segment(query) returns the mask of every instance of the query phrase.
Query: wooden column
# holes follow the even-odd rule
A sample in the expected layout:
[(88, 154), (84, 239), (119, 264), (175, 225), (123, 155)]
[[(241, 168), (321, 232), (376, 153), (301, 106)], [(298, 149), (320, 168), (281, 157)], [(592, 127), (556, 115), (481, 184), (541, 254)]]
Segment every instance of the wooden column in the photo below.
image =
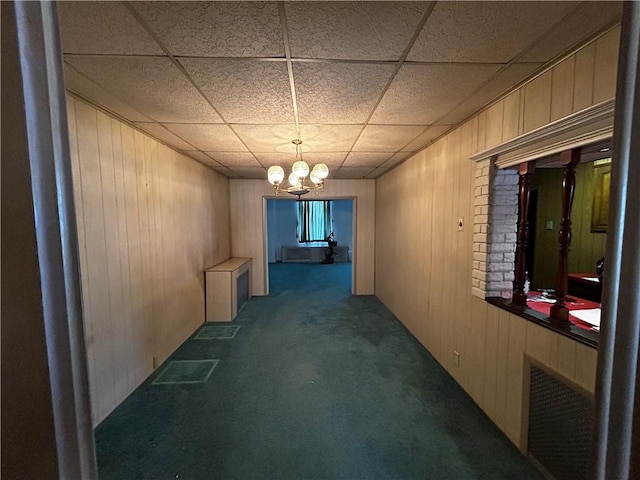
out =
[(526, 251), (529, 231), (528, 215), (530, 196), (530, 178), (535, 169), (535, 162), (528, 162), (519, 165), (519, 191), (518, 198), (519, 206), (517, 230), (517, 241), (516, 258), (515, 277), (512, 298), (512, 304), (521, 307), (526, 307), (527, 295), (524, 288), (526, 277), (525, 265)]
[(555, 288), (556, 303), (551, 308), (550, 313), (550, 317), (553, 322), (557, 324), (569, 324), (568, 315), (568, 310), (565, 305), (564, 298), (567, 294), (568, 282), (568, 254), (571, 241), (571, 211), (574, 197), (575, 187), (575, 167), (579, 162), (581, 154), (580, 147), (560, 153), (560, 159), (561, 163), (564, 167), (562, 186), (562, 218), (560, 226), (559, 239), (559, 256), (554, 288)]

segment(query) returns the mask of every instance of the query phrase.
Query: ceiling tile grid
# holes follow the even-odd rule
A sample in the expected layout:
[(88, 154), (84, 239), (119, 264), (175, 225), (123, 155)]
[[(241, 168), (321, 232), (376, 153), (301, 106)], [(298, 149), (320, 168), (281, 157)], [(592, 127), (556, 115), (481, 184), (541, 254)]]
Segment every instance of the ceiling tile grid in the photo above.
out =
[(156, 34), (174, 56), (228, 57), (259, 57), (282, 56), (284, 52), (277, 2), (184, 2), (180, 1), (168, 2), (133, 2), (133, 7), (139, 13), (143, 20)]
[(223, 122), (220, 117), (170, 59), (161, 57), (140, 57), (70, 56), (65, 61), (132, 107), (158, 122)]
[(228, 123), (287, 123), (294, 122), (293, 104), (285, 62), (269, 62), (241, 59), (180, 58), (180, 62), (187, 70), (195, 82)]
[(577, 6), (580, 2), (556, 1), (532, 2), (484, 2), (438, 2), (433, 11), (425, 27), (420, 34), (408, 57), (409, 61), (440, 62), (507, 63), (546, 32), (548, 28)]
[(265, 178), (267, 166), (277, 164), (289, 168), (296, 156), (291, 140), (300, 137), (303, 158), (311, 165), (324, 161), (330, 168), (330, 178), (374, 178), (381, 175), (471, 115), (534, 74), (549, 61), (603, 29), (619, 15), (621, 2), (224, 2), (59, 2), (67, 88), (125, 119), (151, 135), (231, 178)]
[(393, 64), (333, 63), (322, 62), (316, 63), (296, 62), (293, 67), (300, 119), (304, 123), (331, 123), (335, 124), (348, 123), (363, 123), (369, 118), (379, 98), (382, 94), (395, 68)]
[(428, 10), (430, 2), (287, 2), (285, 9), (292, 56), (302, 58), (373, 60), (399, 60), (407, 46), (424, 13)]
[(64, 52), (68, 54), (103, 54), (126, 55), (162, 55), (163, 51), (150, 35), (137, 21), (123, 4), (119, 2), (89, 2), (72, 1), (68, 2), (58, 2), (58, 8)]

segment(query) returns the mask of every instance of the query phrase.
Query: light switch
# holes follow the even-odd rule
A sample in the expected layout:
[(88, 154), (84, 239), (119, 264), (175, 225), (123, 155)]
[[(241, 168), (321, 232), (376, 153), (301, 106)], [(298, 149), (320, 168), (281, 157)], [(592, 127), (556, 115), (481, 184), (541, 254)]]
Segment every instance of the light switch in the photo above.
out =
[(547, 220), (546, 223), (546, 230), (553, 230), (553, 221), (551, 220)]

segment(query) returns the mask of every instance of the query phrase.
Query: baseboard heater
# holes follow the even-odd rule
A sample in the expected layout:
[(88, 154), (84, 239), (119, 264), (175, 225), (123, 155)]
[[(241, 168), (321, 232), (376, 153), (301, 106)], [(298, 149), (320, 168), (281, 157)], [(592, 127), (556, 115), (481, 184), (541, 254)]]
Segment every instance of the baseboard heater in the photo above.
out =
[(591, 395), (569, 381), (539, 365), (530, 363), (529, 402), (527, 444), (527, 452), (530, 459), (548, 478), (558, 480), (576, 480), (589, 478), (591, 442), (593, 419), (593, 399)]
[[(282, 262), (289, 263), (320, 263), (325, 259), (325, 255), (328, 251), (328, 247), (307, 247), (283, 246), (281, 249), (281, 254)], [(335, 262), (349, 262), (349, 250), (347, 246), (338, 246), (333, 248)]]

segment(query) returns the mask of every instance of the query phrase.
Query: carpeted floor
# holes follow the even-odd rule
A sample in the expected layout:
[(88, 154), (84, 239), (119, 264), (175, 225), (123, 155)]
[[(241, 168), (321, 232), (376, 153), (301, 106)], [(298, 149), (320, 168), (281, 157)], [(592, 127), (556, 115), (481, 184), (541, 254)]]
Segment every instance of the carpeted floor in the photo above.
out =
[(271, 295), (252, 298), (232, 324), (240, 329), (201, 328), (95, 430), (100, 480), (153, 479), (434, 479), (507, 479), (522, 480), (542, 478), (392, 314), (374, 296), (350, 296), (351, 264), (316, 265), (276, 264), (270, 268)]

